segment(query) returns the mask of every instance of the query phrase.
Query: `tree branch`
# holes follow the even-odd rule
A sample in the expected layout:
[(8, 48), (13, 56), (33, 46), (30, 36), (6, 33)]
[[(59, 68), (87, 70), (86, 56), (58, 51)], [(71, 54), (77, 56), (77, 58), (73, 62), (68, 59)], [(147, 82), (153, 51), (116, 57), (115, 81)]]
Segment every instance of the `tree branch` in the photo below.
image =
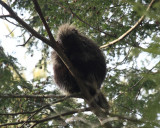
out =
[(64, 63), (70, 72), (77, 82), (78, 85), (80, 89), (83, 96), (84, 96), (85, 100), (90, 106), (94, 106), (93, 112), (96, 114), (100, 121), (101, 123), (103, 119), (107, 117), (107, 113), (109, 112), (104, 112), (97, 104), (94, 100), (91, 99), (94, 99), (88, 91), (89, 91), (86, 87), (84, 83), (80, 78), (80, 74), (73, 66), (70, 62), (68, 58), (66, 56), (62, 51), (60, 47), (57, 42), (56, 43), (52, 35), (48, 25), (46, 22), (38, 3), (37, 0), (32, 0), (34, 4), (35, 8), (41, 19), (46, 29), (48, 34), (51, 41), (52, 43), (53, 41), (54, 47), (53, 47), (58, 54), (61, 59)]
[[(60, 114), (59, 114), (55, 116), (48, 117), (40, 120), (34, 120), (28, 121), (30, 120), (24, 121), (23, 121), (12, 123), (1, 124), (0, 127), (3, 126), (14, 125), (23, 124), (24, 122), (27, 123), (36, 123), (36, 125), (40, 123), (55, 119), (56, 119), (62, 116), (72, 115), (73, 114), (82, 112), (87, 111), (91, 111), (91, 108), (85, 108), (83, 109), (79, 109), (67, 112)], [(151, 122), (139, 120), (132, 118), (127, 117), (115, 114), (113, 114), (109, 113), (110, 116), (112, 116), (107, 119), (103, 121), (105, 122), (103, 123), (115, 120), (120, 120), (118, 119), (123, 120), (127, 120), (132, 122), (141, 123), (147, 122), (149, 123)], [(38, 112), (48, 106), (46, 105), (36, 110), (34, 113)]]
[[(72, 115), (73, 114), (82, 112), (86, 111), (90, 111), (90, 108), (85, 108), (83, 109), (79, 109), (67, 112), (60, 114), (59, 114), (55, 116), (48, 117), (40, 120), (33, 120), (29, 121), (29, 120), (25, 123), (36, 123), (36, 124), (44, 122), (51, 120), (56, 119), (62, 116)], [(4, 126), (13, 125), (23, 124), (25, 121), (19, 121), (21, 122), (17, 122), (11, 123), (1, 124), (0, 127)]]
[(67, 97), (68, 98), (73, 97), (77, 98), (81, 98), (81, 94), (77, 93), (69, 95), (68, 96), (64, 95), (19, 95), (5, 94), (0, 94), (0, 98), (66, 98)]
[(9, 12), (11, 17), (14, 19), (25, 28), (34, 36), (41, 40), (50, 46), (53, 47), (52, 42), (46, 38), (42, 36), (31, 27), (26, 23), (19, 17), (17, 15), (11, 8), (11, 7), (8, 6), (4, 1), (0, 0), (0, 4)]
[[(96, 114), (99, 119), (100, 123), (101, 121), (107, 118), (107, 113), (109, 112), (104, 112), (97, 104), (94, 100), (91, 100), (95, 97), (92, 97), (90, 93), (87, 91), (89, 91), (86, 87), (84, 83), (80, 78), (80, 74), (79, 73), (72, 65), (69, 60), (66, 56), (62, 51), (60, 46), (58, 44), (54, 39), (52, 35), (50, 35), (51, 33), (47, 30), (47, 31), (49, 35), (50, 40), (42, 36), (33, 29), (20, 18), (16, 15), (14, 11), (4, 2), (1, 0), (0, 0), (0, 4), (6, 9), (15, 20), (30, 32), (31, 34), (39, 39), (53, 48), (57, 53), (63, 62), (70, 72), (77, 82), (78, 85), (80, 89), (82, 94), (85, 98), (85, 100), (89, 105), (94, 106), (93, 112)], [(43, 15), (39, 12), (40, 10), (41, 9), (37, 7), (39, 5), (36, 5), (36, 9), (37, 9), (38, 13), (42, 19), (41, 15), (42, 17)], [(48, 29), (49, 29), (49, 27), (47, 28), (46, 23), (45, 24), (42, 18), (43, 25), (44, 24), (46, 29)], [(36, 3), (34, 4), (38, 4), (35, 0), (32, 1)], [(107, 124), (105, 125), (109, 125), (111, 128), (111, 125)]]
[(87, 22), (82, 19), (75, 13), (73, 11), (70, 6), (68, 2), (67, 2), (69, 10), (73, 16), (75, 16), (78, 20), (87, 25), (95, 30), (100, 32), (104, 34), (112, 37), (116, 37), (116, 35), (109, 33), (104, 32), (101, 28), (97, 28), (93, 26), (92, 26)]
[(108, 114), (113, 117), (117, 117), (118, 119), (132, 121), (130, 122), (143, 123), (146, 121), (137, 120), (139, 119), (131, 118), (127, 117), (115, 114), (110, 114), (112, 113)]
[(0, 15), (0, 18), (4, 18), (11, 17), (11, 15)]
[(51, 105), (48, 104), (44, 106), (43, 106), (35, 111), (24, 123), (20, 126), (20, 128), (24, 128), (23, 127), (27, 122), (28, 121), (35, 115), (41, 111), (43, 109)]
[(51, 41), (51, 42), (56, 43), (56, 42), (53, 36), (47, 23), (44, 17), (39, 5), (37, 1), (38, 0), (32, 0), (34, 4), (35, 9), (39, 15), (41, 20), (44, 25), (49, 37)]
[(25, 46), (30, 40), (33, 36), (31, 34), (30, 36), (26, 42), (24, 44), (18, 45), (16, 46)]
[[(137, 21), (135, 25), (134, 25), (126, 32), (118, 38), (100, 47), (100, 49), (104, 49), (111, 45), (112, 45), (123, 39), (129, 34), (142, 22), (145, 17), (145, 13), (142, 17), (141, 15), (141, 18)], [(154, 2), (156, 0), (152, 0), (150, 4), (148, 6), (146, 10), (147, 13)]]
[(19, 25), (12, 22), (7, 19), (9, 17), (10, 18), (14, 18), (12, 16), (8, 15), (2, 15), (0, 18), (4, 19), (3, 18), (5, 19), (3, 20), (5, 20), (13, 25), (14, 25), (18, 27), (23, 27)]

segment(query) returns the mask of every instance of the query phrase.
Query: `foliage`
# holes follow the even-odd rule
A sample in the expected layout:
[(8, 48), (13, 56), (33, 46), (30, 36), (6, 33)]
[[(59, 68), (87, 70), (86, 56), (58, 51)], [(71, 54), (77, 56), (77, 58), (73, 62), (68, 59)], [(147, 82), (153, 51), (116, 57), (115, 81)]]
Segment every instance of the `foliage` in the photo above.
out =
[[(159, 10), (160, 2), (158, 1), (154, 2), (150, 10), (146, 13), (146, 9), (150, 2), (149, 0), (83, 0), (38, 0), (39, 4), (42, 10), (44, 16), (53, 33), (54, 37), (56, 37), (56, 31), (59, 25), (68, 22), (72, 23), (78, 27), (83, 33), (95, 41), (100, 46), (114, 40), (119, 37), (135, 24), (142, 15), (146, 15), (145, 19), (130, 33), (122, 40), (104, 49), (103, 50), (106, 57), (107, 67), (107, 73), (106, 78), (103, 84), (102, 91), (107, 98), (111, 107), (110, 112), (115, 115), (119, 115), (119, 119), (111, 122), (114, 127), (121, 128), (127, 127), (150, 128), (156, 128), (160, 127), (159, 118), (160, 120), (160, 80), (160, 66), (159, 61), (160, 53), (159, 49), (160, 45), (160, 8)], [(27, 80), (23, 75), (27, 68), (19, 64), (17, 59), (10, 55), (0, 46), (0, 114), (0, 125), (10, 123), (19, 122), (27, 120), (31, 117), (31, 121), (38, 121), (36, 122), (24, 122), (26, 123), (25, 127), (34, 126), (38, 128), (59, 127), (63, 126), (76, 128), (81, 127), (92, 127), (90, 126), (100, 127), (98, 123), (94, 123), (98, 121), (96, 116), (90, 112), (85, 112), (77, 111), (87, 107), (87, 105), (82, 100), (78, 99), (60, 97), (46, 98), (25, 98), (23, 97), (13, 98), (14, 96), (19, 95), (23, 96), (28, 95), (64, 95), (54, 85), (51, 75), (48, 69), (49, 65), (48, 60), (50, 56), (51, 48), (47, 45), (33, 37), (32, 37), (25, 46), (27, 50), (27, 55), (36, 56), (33, 51), (40, 51), (41, 55), (41, 59), (37, 63), (36, 68), (43, 68), (48, 76)], [(24, 20), (26, 22), (40, 34), (48, 38), (47, 33), (37, 13), (31, 0), (15, 0), (17, 1), (8, 0), (9, 3), (14, 11), (21, 12), (21, 16)], [(21, 37), (24, 41), (19, 44), (26, 44), (27, 36), (30, 34), (25, 28), (21, 27)], [(44, 121), (42, 119), (53, 117), (59, 114), (67, 113), (68, 112), (72, 113), (57, 117)], [(50, 105), (41, 110), (40, 108), (48, 104)], [(30, 16), (27, 19), (25, 16), (26, 14)], [(18, 126), (22, 126), (21, 122)], [(51, 91), (47, 88), (52, 88)], [(138, 121), (133, 120), (131, 119), (137, 119)], [(67, 124), (63, 121), (66, 120)]]

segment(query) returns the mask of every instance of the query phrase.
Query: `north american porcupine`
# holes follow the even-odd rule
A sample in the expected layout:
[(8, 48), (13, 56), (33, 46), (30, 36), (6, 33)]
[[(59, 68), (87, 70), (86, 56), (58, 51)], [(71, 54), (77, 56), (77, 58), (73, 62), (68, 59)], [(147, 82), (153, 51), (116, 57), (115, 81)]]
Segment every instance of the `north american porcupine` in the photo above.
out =
[[(80, 74), (81, 80), (82, 80), (89, 91), (88, 92), (92, 95), (96, 102), (100, 107), (104, 109), (108, 109), (109, 107), (108, 103), (103, 95), (100, 91), (100, 88), (106, 74), (106, 66), (105, 59), (103, 54), (97, 45), (90, 39), (78, 32), (78, 31), (73, 25), (65, 24), (64, 24), (59, 27), (57, 35), (57, 40), (59, 44), (62, 48), (65, 54), (74, 67), (75, 67)], [(54, 50), (52, 53), (53, 66), (54, 74), (54, 79), (57, 85), (62, 89), (71, 94), (74, 93), (79, 93), (80, 89), (74, 78), (64, 64), (60, 58)]]

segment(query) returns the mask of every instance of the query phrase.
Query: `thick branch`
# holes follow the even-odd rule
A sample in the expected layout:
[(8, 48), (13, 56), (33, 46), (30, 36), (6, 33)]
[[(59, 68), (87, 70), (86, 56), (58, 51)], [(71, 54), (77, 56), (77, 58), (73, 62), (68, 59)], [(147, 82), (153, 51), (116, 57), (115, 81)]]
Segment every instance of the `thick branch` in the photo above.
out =
[[(51, 41), (46, 38), (42, 36), (31, 27), (26, 23), (19, 17), (17, 15), (6, 3), (1, 0), (0, 0), (0, 4), (8, 11), (13, 18), (14, 19), (25, 28), (34, 36), (38, 38), (39, 39), (53, 48), (58, 54), (66, 66), (74, 77), (78, 79), (78, 72), (73, 67), (66, 56), (64, 54), (61, 49), (52, 36), (50, 37), (51, 39)], [(39, 11), (38, 9), (37, 11)]]
[[(114, 44), (123, 39), (129, 34), (142, 22), (145, 17), (145, 13), (142, 17), (141, 15), (141, 18), (137, 21), (135, 25), (134, 25), (126, 32), (118, 38), (117, 39), (110, 42), (100, 47), (100, 49), (103, 49), (108, 47), (109, 46)], [(148, 7), (147, 6), (146, 12), (148, 12), (150, 8), (151, 7), (155, 0), (152, 0)]]
[[(1, 0), (0, 0), (0, 4), (5, 8), (16, 21), (24, 27), (34, 36), (41, 40), (45, 43), (52, 47), (57, 53), (68, 69), (77, 82), (79, 87), (81, 91), (83, 96), (84, 96), (86, 101), (90, 106), (91, 103), (93, 107), (94, 106), (93, 112), (95, 113), (101, 122), (106, 118), (107, 118), (107, 114), (108, 112), (106, 113), (99, 107), (95, 101), (90, 102), (93, 98), (90, 93), (87, 92), (89, 91), (86, 87), (83, 81), (81, 80), (80, 79), (80, 75), (78, 71), (74, 68), (68, 59), (62, 51), (60, 47), (57, 42), (56, 43), (53, 37), (53, 40), (51, 35), (50, 39), (51, 40), (49, 40), (42, 36), (33, 29), (20, 18), (16, 15), (12, 9), (4, 2)], [(40, 8), (38, 8), (37, 10), (38, 12)], [(39, 11), (38, 14), (40, 14), (40, 17), (41, 15)], [(36, 4), (38, 4), (37, 1)], [(41, 21), (43, 22), (45, 21)], [(42, 23), (44, 24), (46, 23)], [(46, 29), (48, 29), (47, 27)]]
[(44, 17), (39, 5), (37, 1), (38, 0), (32, 0), (34, 4), (35, 9), (38, 13), (40, 17), (40, 18), (43, 23), (45, 27), (47, 32), (50, 39), (53, 43), (57, 43), (56, 42), (53, 36), (47, 23)]
[(93, 98), (89, 92), (87, 91), (89, 91), (86, 87), (84, 83), (80, 78), (80, 74), (79, 73), (72, 65), (68, 59), (62, 51), (57, 42), (56, 43), (50, 31), (49, 27), (46, 22), (44, 17), (43, 16), (42, 12), (38, 4), (37, 0), (33, 0), (35, 8), (39, 15), (47, 31), (51, 41), (52, 41), (55, 46), (56, 47), (53, 47), (58, 54), (61, 59), (69, 70), (70, 72), (77, 82), (82, 94), (85, 98), (86, 101), (89, 105), (94, 106), (93, 112), (95, 113), (101, 122), (102, 122), (103, 119), (107, 117), (107, 113), (109, 112), (104, 113), (104, 112), (97, 104), (94, 100), (92, 100)]

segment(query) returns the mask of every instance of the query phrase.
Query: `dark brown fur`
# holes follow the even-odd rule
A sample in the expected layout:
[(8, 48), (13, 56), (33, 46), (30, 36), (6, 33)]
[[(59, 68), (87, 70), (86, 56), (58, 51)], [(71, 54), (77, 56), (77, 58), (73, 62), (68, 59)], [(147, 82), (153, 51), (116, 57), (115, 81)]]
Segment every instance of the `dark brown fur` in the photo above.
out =
[[(81, 80), (83, 80), (90, 93), (95, 99), (97, 103), (100, 107), (108, 109), (109, 105), (105, 100), (105, 98), (101, 92), (100, 93), (100, 88), (106, 74), (106, 66), (105, 59), (102, 52), (100, 50), (98, 46), (90, 39), (79, 33), (77, 29), (73, 26), (68, 24), (65, 24), (61, 26), (60, 25), (57, 36), (57, 40), (62, 47), (64, 51), (64, 52), (72, 64), (78, 71), (81, 75)], [(69, 71), (54, 50), (52, 53), (54, 76), (54, 77), (56, 84), (62, 89), (66, 91), (71, 94), (80, 92), (80, 89), (75, 80)], [(105, 102), (107, 103), (103, 103), (103, 102)]]

